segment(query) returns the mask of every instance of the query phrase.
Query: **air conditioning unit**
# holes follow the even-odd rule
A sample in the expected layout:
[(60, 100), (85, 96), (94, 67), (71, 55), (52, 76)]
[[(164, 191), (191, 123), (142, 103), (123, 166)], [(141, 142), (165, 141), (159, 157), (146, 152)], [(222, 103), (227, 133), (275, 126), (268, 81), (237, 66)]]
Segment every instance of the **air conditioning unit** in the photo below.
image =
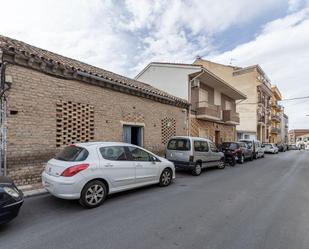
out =
[(192, 88), (197, 87), (197, 88), (200, 87), (200, 80), (198, 79), (194, 79), (194, 81), (192, 83)]

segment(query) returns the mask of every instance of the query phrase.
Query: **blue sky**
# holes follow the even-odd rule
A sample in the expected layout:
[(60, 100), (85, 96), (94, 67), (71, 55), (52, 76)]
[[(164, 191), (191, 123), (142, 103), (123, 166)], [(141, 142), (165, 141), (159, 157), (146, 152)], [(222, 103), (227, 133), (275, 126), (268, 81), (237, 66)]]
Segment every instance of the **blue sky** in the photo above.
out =
[[(0, 34), (15, 38), (48, 50), (55, 52), (122, 74), (133, 77), (145, 66), (152, 61), (182, 62), (191, 63), (197, 55), (220, 63), (230, 64), (232, 58), (233, 65), (242, 66), (248, 66), (254, 64), (260, 64), (274, 84), (277, 84), (285, 98), (309, 95), (309, 88), (307, 70), (309, 63), (309, 0), (202, 0), (122, 0), (43, 0), (11, 0), (1, 2), (2, 9), (14, 9), (14, 19), (10, 11), (3, 11), (1, 15), (3, 20), (0, 24)], [(284, 103), (287, 113), (290, 117), (291, 128), (309, 128), (309, 117), (304, 116), (309, 113), (309, 100), (300, 102), (288, 102)]]

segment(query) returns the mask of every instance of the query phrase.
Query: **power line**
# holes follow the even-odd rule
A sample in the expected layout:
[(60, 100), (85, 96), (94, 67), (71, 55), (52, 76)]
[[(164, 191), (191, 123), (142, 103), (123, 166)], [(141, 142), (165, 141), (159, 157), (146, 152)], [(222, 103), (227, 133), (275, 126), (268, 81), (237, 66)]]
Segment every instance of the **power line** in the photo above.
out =
[(285, 101), (297, 100), (302, 99), (309, 99), (309, 96), (306, 96), (302, 97), (298, 97), (286, 99), (280, 100), (280, 102)]

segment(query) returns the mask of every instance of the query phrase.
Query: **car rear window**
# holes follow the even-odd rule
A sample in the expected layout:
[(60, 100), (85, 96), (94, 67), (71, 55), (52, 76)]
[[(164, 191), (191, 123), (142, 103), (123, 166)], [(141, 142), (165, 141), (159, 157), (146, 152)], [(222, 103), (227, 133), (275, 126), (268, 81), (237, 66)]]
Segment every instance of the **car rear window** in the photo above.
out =
[(73, 161), (71, 162), (78, 161), (84, 161), (88, 157), (89, 153), (86, 149), (81, 147), (75, 146), (69, 146), (67, 147), (66, 147), (60, 152), (55, 156), (55, 159), (63, 161)]
[(175, 150), (186, 151), (190, 150), (190, 141), (187, 139), (171, 139), (168, 144), (167, 149), (170, 150)]
[(238, 149), (239, 145), (238, 147), (238, 144), (234, 143), (223, 143), (221, 146), (222, 149), (227, 149), (234, 150)]

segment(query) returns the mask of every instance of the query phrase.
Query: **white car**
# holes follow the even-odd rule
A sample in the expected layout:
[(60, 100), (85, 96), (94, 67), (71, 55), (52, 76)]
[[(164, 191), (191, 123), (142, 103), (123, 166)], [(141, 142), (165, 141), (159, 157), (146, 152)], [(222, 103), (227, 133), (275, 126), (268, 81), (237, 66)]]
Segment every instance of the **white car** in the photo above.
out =
[(264, 144), (265, 153), (269, 153), (276, 154), (278, 153), (278, 148), (275, 144), (271, 143), (264, 143), (263, 146)]
[(80, 143), (66, 147), (54, 158), (49, 160), (42, 174), (42, 182), (44, 187), (53, 195), (59, 198), (68, 199), (79, 199), (81, 205), (87, 208), (91, 208), (96, 207), (103, 203), (107, 195), (122, 191), (147, 185), (159, 183), (160, 186), (168, 186), (175, 177), (175, 168), (173, 163), (150, 152), (137, 146), (131, 144), (110, 142), (91, 142), (87, 143)]

